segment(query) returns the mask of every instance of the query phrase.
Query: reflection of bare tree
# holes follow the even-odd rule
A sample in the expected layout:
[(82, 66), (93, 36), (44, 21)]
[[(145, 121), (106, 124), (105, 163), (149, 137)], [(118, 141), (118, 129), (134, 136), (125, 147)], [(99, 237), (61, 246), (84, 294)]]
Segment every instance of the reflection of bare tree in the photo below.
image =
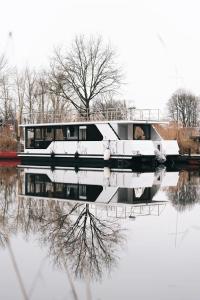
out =
[(104, 268), (108, 270), (116, 263), (116, 258), (114, 255), (115, 248), (121, 243), (123, 239), (121, 233), (121, 229), (117, 223), (106, 220), (102, 220), (96, 217), (90, 210), (89, 204), (77, 204), (72, 206), (71, 210), (66, 215), (61, 211), (57, 211), (53, 219), (47, 222), (43, 227), (43, 242), (47, 242), (50, 243), (50, 253), (54, 258), (56, 263), (60, 265), (68, 263), (76, 276), (80, 276), (101, 277)]
[(4, 248), (4, 246), (5, 248), (8, 240), (8, 237), (6, 233), (2, 230), (0, 230), (0, 247)]
[(27, 295), (21, 275), (15, 257), (14, 252), (11, 246), (9, 237), (11, 234), (16, 232), (15, 223), (16, 222), (12, 222), (13, 218), (13, 214), (16, 215), (16, 186), (17, 172), (16, 168), (0, 168), (0, 247), (2, 248), (6, 247), (8, 251), (19, 285), (20, 289), (22, 293), (23, 299), (27, 300), (28, 299)]
[[(0, 246), (5, 246), (11, 235), (21, 231), (27, 240), (31, 234), (37, 235), (42, 244), (48, 245), (50, 255), (55, 263), (61, 267), (67, 267), (73, 271), (76, 276), (101, 277), (103, 271), (106, 270), (110, 271), (117, 261), (115, 254), (118, 246), (122, 243), (123, 239), (120, 227), (118, 223), (106, 218), (98, 218), (92, 210), (89, 204), (48, 200), (40, 200), (32, 198), (26, 199), (22, 197), (16, 198), (16, 181), (18, 173), (15, 168), (1, 168), (0, 174)], [(18, 176), (18, 184), (20, 191), (23, 184), (20, 176)]]
[(17, 176), (17, 172), (15, 168), (0, 168), (0, 224), (4, 225), (6, 224), (8, 219), (8, 214), (12, 212), (11, 211), (12, 204), (15, 200), (16, 188), (16, 184), (15, 186)]
[(181, 171), (179, 175), (179, 179), (178, 183), (176, 187), (171, 187), (167, 189), (167, 194), (172, 203), (178, 211), (183, 211), (186, 209), (190, 208), (196, 203), (200, 200), (198, 196), (200, 191), (200, 190), (199, 186), (200, 182), (199, 172), (193, 171)]
[[(29, 198), (19, 197), (16, 202), (15, 194), (15, 189), (8, 198), (5, 197), (2, 207), (7, 206), (7, 209), (0, 209), (0, 242), (3, 246), (6, 237), (21, 231), (27, 240), (32, 234), (36, 235), (42, 244), (49, 247), (49, 253), (54, 262), (60, 267), (71, 270), (77, 276), (86, 276), (100, 278), (104, 270), (110, 271), (117, 261), (115, 254), (116, 248), (122, 244), (123, 238), (119, 224), (106, 218), (97, 218), (91, 209), (89, 204), (59, 201)], [(1, 231), (7, 233), (7, 235), (1, 235)]]
[(6, 193), (6, 197), (11, 195), (15, 186), (16, 179), (17, 177), (17, 173), (16, 168), (9, 167), (7, 168), (2, 167), (1, 169), (0, 167), (0, 189)]

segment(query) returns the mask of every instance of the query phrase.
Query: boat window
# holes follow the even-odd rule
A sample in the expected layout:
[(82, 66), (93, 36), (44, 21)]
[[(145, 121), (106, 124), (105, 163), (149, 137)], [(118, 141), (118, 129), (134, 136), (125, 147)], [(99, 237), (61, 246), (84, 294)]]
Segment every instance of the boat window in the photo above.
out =
[(54, 128), (52, 127), (45, 127), (45, 139), (46, 141), (50, 141), (54, 140)]
[(62, 127), (59, 127), (55, 128), (55, 139), (59, 141), (60, 140), (61, 141), (65, 140), (64, 132), (64, 128)]
[(144, 125), (140, 124), (142, 125), (133, 125), (133, 139), (136, 140), (149, 140), (150, 138), (150, 126), (148, 125)]
[(34, 128), (27, 128), (26, 141), (26, 147), (29, 148), (34, 148)]
[(57, 141), (67, 141), (65, 140), (74, 141), (99, 141), (103, 140), (103, 137), (101, 133), (98, 128), (94, 125), (92, 124), (88, 124), (90, 125), (73, 125), (51, 126), (44, 126), (32, 127), (26, 128), (26, 148), (37, 148), (46, 149), (52, 141), (56, 140)]
[(121, 138), (119, 139), (126, 140), (128, 139), (128, 124), (118, 124), (118, 136)]
[(85, 126), (80, 126), (79, 129), (79, 140), (86, 140), (86, 131), (87, 127)]
[(67, 129), (67, 139), (70, 140), (78, 140), (78, 126), (68, 126)]
[(42, 127), (38, 127), (40, 128), (35, 128), (35, 140), (44, 140), (44, 131)]

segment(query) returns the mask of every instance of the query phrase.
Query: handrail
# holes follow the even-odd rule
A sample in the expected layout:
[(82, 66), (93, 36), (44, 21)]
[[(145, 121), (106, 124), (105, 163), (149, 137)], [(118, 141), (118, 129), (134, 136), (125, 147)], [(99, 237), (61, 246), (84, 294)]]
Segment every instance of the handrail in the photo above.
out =
[(28, 113), (24, 113), (22, 117), (22, 123), (26, 124), (35, 123), (33, 124), (42, 123), (53, 123), (64, 122), (99, 121), (125, 120), (136, 121), (160, 121), (160, 114), (159, 109), (144, 109), (124, 108), (111, 109), (87, 112), (85, 111), (80, 113), (76, 110), (69, 110), (61, 114), (54, 112), (43, 113), (39, 112)]

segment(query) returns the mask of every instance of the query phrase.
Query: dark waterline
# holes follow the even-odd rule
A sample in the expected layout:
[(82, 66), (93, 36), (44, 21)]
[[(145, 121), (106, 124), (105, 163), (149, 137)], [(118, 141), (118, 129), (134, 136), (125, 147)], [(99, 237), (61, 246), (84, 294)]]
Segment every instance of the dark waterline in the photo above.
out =
[[(199, 299), (200, 254), (200, 221), (199, 170), (182, 171), (171, 173), (161, 172), (134, 175), (130, 185), (134, 182), (136, 188), (121, 186), (109, 203), (94, 204), (103, 189), (98, 185), (94, 185), (95, 178), (91, 176), (94, 181), (89, 184), (83, 184), (84, 176), (77, 175), (81, 183), (54, 182), (43, 175), (28, 175), (24, 176), (23, 169), (9, 168), (0, 168), (0, 187), (1, 191), (0, 208), (0, 259), (2, 274), (0, 282), (0, 299), (103, 299), (137, 299), (141, 300), (152, 299), (171, 299), (178, 300)], [(111, 179), (104, 189), (112, 189), (112, 183), (115, 179), (114, 175), (110, 174)], [(141, 188), (137, 182), (141, 178), (148, 186)], [(130, 205), (134, 205), (134, 210), (130, 215)], [(65, 196), (72, 200), (65, 201)]]

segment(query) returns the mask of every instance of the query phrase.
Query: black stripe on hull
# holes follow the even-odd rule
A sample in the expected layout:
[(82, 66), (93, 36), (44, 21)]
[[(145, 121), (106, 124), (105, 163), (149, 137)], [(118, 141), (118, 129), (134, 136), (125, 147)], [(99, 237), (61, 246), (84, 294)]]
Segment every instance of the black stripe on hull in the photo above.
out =
[(101, 158), (83, 158), (77, 157), (79, 158), (71, 157), (46, 157), (32, 156), (34, 157), (26, 156), (21, 156), (21, 164), (24, 165), (46, 166), (65, 167), (87, 167), (96, 168), (109, 167), (123, 169), (127, 169), (151, 171), (155, 169), (158, 165), (157, 161), (156, 161), (154, 156), (142, 156), (134, 157), (131, 159), (110, 159), (109, 161), (105, 161)]

